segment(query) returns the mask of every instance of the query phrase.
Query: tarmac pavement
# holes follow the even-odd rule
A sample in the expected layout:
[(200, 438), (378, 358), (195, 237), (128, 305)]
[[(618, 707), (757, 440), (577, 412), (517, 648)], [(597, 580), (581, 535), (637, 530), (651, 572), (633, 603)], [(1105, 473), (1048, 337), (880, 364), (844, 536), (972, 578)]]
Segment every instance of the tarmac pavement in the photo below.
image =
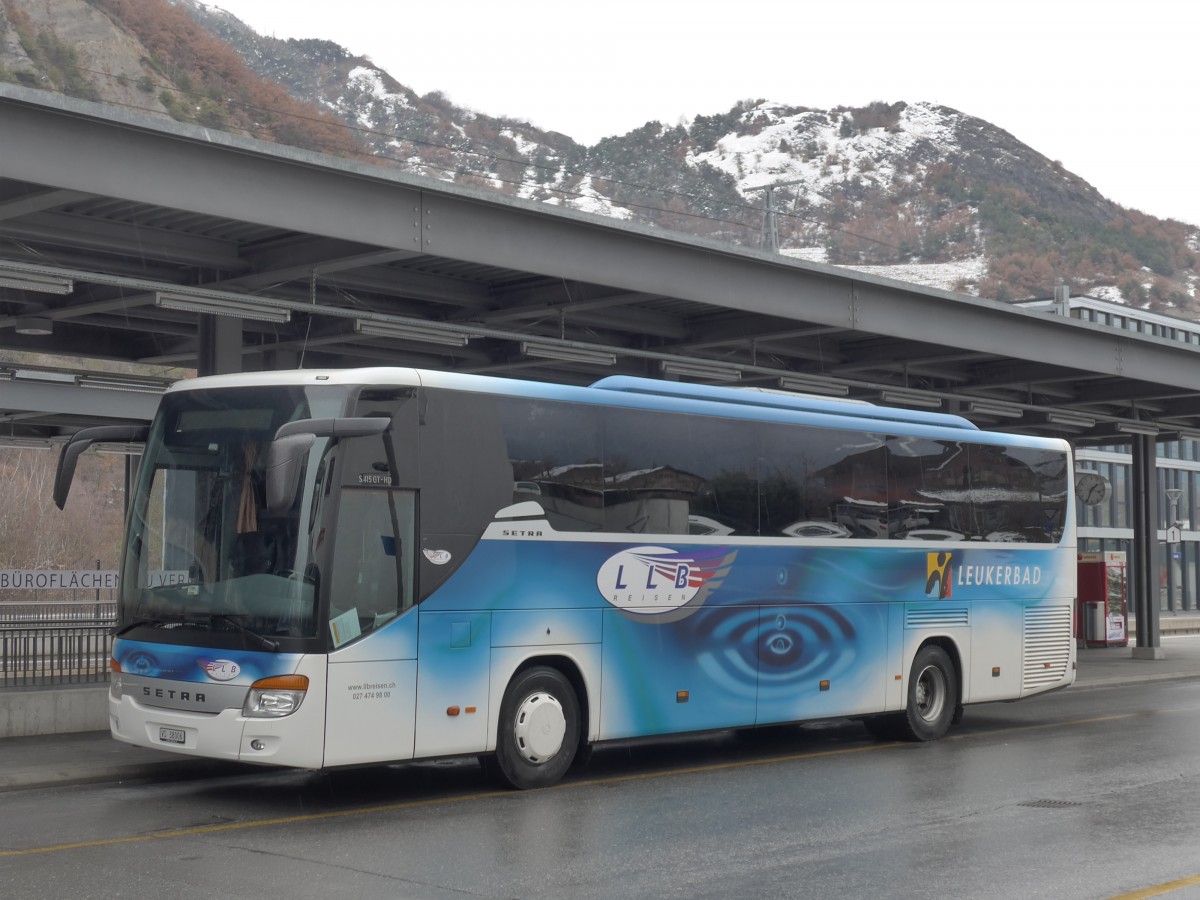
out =
[[(62, 785), (196, 777), (250, 771), (254, 766), (185, 756), (151, 749), (135, 747), (113, 740), (106, 731), (0, 739), (0, 792)], [(1161, 620), (1161, 643), (1164, 659), (1134, 659), (1131, 647), (1079, 648), (1077, 679), (1072, 691), (1156, 681), (1200, 679), (1200, 617), (1189, 619), (1181, 617)]]

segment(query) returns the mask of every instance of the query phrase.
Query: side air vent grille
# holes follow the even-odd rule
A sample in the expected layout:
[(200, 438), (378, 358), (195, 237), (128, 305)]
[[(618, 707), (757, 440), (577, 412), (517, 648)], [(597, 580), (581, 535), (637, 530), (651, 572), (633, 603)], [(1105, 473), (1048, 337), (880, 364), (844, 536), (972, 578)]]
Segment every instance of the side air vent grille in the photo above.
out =
[(967, 608), (940, 608), (912, 609), (906, 610), (905, 628), (916, 629), (935, 627), (963, 627), (969, 625), (969, 613)]
[(1072, 636), (1071, 632), (1072, 616), (1070, 607), (1026, 608), (1024, 617), (1023, 666), (1023, 691), (1029, 691), (1059, 683), (1066, 678), (1070, 661)]

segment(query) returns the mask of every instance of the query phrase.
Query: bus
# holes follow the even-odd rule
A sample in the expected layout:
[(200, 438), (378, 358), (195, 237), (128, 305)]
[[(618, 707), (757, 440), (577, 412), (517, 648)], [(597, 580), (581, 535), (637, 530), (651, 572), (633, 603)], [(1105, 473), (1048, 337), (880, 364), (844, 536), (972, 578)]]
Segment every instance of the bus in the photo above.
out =
[(942, 737), (968, 704), (1016, 699), (1069, 685), (1074, 679), (1075, 526), (1071, 450), (1062, 440), (986, 432), (960, 416), (764, 390), (611, 376), (585, 388), (399, 367), (220, 375), (175, 383), (149, 426), (85, 428), (63, 448), (54, 492), (61, 508), (80, 452), (99, 440), (146, 442), (129, 503), (108, 697), (112, 737), (135, 745), (241, 762), (318, 769), (468, 755), (521, 789), (552, 785), (602, 742), (837, 718), (861, 718), (874, 734), (926, 741)]

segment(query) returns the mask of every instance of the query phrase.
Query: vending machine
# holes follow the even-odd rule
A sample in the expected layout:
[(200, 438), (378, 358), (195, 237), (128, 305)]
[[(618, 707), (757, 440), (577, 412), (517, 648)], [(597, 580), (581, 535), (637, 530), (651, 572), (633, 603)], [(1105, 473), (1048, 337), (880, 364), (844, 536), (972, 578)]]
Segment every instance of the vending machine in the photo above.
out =
[(1122, 551), (1082, 552), (1077, 555), (1078, 573), (1077, 583), (1076, 640), (1079, 647), (1107, 647), (1128, 645), (1127, 574), (1126, 554)]

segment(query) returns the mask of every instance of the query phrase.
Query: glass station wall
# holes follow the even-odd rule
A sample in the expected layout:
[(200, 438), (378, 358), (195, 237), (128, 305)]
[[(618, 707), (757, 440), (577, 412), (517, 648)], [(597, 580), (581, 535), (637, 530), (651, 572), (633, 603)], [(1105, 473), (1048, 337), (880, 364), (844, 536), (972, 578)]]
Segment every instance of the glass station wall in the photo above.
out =
[[(1165, 612), (1200, 612), (1200, 465), (1200, 441), (1171, 441), (1156, 444), (1157, 460), (1160, 609)], [(1077, 504), (1079, 551), (1125, 551), (1129, 563), (1131, 584), (1136, 577), (1132, 547), (1132, 517), (1133, 499), (1130, 450), (1128, 446), (1077, 448), (1076, 471), (1093, 471), (1107, 479), (1112, 489), (1095, 505)], [(1165, 542), (1165, 529), (1176, 520), (1182, 527), (1182, 542), (1170, 545)], [(1180, 492), (1173, 507), (1168, 490)]]

